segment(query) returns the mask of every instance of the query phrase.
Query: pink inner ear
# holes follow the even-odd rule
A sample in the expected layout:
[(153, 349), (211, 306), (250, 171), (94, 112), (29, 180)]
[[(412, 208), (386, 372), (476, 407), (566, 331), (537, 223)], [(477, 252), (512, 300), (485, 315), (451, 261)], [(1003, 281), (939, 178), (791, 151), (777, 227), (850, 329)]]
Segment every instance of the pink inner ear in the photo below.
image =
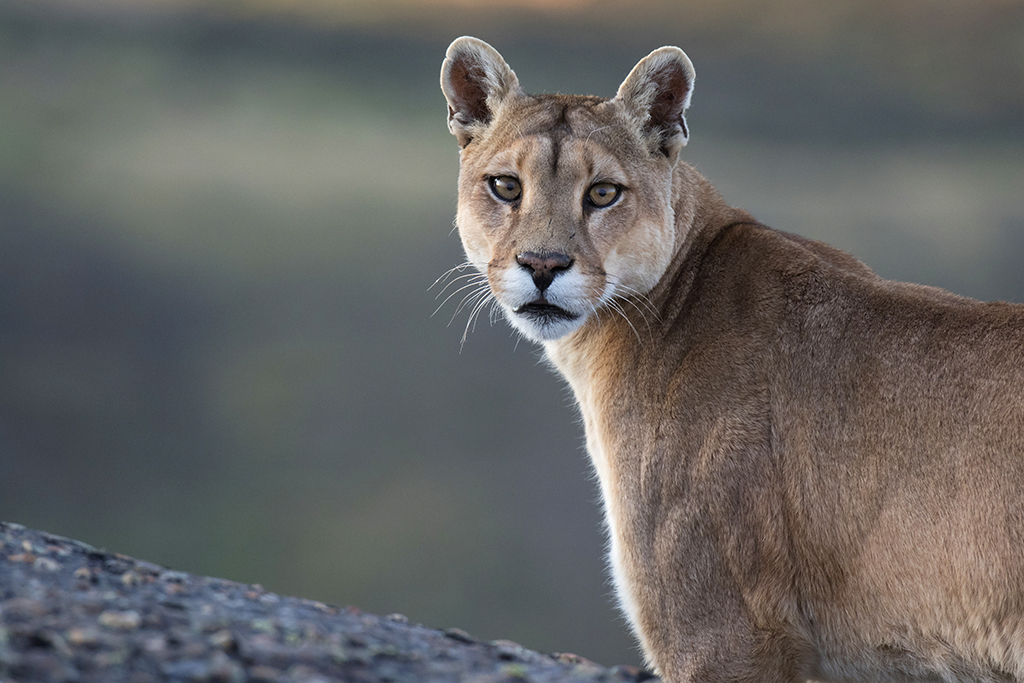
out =
[(486, 103), (487, 94), (481, 84), (485, 77), (482, 69), (468, 57), (461, 57), (452, 62), (450, 73), (450, 82), (455, 98), (456, 113), (462, 113), (462, 123), (469, 123), (475, 121), (489, 123), (491, 116), (491, 112)]

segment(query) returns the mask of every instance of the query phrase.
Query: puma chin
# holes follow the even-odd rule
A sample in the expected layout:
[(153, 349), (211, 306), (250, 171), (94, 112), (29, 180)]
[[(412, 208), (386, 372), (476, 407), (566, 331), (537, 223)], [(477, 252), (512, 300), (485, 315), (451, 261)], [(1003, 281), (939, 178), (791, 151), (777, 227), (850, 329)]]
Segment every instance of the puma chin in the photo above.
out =
[[(725, 202), (712, 185), (679, 156), (690, 135), (685, 118), (694, 84), (694, 67), (678, 47), (656, 49), (629, 72), (613, 98), (526, 94), (502, 57), (486, 43), (464, 36), (451, 44), (440, 73), (450, 129), (460, 146), (457, 224), (468, 261), (479, 269), (490, 294), (519, 333), (542, 344), (547, 357), (572, 388), (585, 428), (587, 450), (599, 482), (609, 537), (609, 563), (617, 599), (650, 664), (669, 683), (796, 683), (800, 681), (1024, 681), (1024, 305), (976, 302), (938, 289), (884, 280), (855, 258), (827, 245), (770, 228)], [(472, 292), (475, 314), (484, 292)]]

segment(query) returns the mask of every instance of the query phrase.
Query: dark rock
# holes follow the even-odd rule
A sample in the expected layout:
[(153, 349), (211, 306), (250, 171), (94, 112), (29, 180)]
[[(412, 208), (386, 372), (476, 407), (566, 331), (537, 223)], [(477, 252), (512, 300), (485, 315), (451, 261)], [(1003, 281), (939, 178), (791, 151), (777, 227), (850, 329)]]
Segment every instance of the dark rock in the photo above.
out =
[(321, 683), (350, 680), (354, 683), (476, 681), (549, 683), (555, 681), (649, 681), (650, 674), (631, 667), (604, 668), (575, 655), (552, 656), (534, 652), (508, 640), (484, 644), (458, 628), (439, 631), (412, 624), (401, 614), (384, 617), (270, 593), (258, 585), (247, 585), (174, 571), (14, 524), (0, 522), (0, 680), (24, 683), (151, 681), (234, 683), (243, 681)]

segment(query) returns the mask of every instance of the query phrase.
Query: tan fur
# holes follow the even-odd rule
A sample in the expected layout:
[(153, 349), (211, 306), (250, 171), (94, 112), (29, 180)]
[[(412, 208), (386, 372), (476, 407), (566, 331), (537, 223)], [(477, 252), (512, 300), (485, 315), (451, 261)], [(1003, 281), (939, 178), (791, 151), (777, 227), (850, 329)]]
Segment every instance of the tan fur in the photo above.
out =
[[(441, 73), (451, 128), (461, 144), (458, 226), (469, 260), (486, 275), (493, 295), (517, 330), (540, 343), (576, 394), (607, 514), (612, 570), (621, 602), (649, 660), (668, 681), (1024, 681), (1024, 305), (978, 302), (936, 289), (880, 279), (856, 259), (826, 245), (770, 229), (725, 203), (711, 185), (677, 156), (689, 136), (683, 116), (693, 84), (693, 69), (679, 49), (663, 47), (636, 66), (613, 100), (562, 95), (528, 96), (497, 52), (473, 38), (453, 42)], [(620, 199), (603, 209), (587, 205), (588, 189), (601, 182), (617, 183)], [(501, 201), (488, 186), (492, 177), (517, 178), (523, 191), (516, 202)], [(552, 276), (543, 290), (535, 277), (550, 266)]]

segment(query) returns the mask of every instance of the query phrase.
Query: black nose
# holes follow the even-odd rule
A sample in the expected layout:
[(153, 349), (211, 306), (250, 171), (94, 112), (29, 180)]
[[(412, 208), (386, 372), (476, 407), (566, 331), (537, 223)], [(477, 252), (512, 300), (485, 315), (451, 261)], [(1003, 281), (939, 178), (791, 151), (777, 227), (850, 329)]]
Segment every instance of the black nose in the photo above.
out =
[(540, 292), (544, 292), (552, 283), (556, 275), (570, 268), (574, 262), (567, 255), (559, 253), (545, 253), (525, 252), (517, 256), (517, 262), (530, 273), (535, 285)]

